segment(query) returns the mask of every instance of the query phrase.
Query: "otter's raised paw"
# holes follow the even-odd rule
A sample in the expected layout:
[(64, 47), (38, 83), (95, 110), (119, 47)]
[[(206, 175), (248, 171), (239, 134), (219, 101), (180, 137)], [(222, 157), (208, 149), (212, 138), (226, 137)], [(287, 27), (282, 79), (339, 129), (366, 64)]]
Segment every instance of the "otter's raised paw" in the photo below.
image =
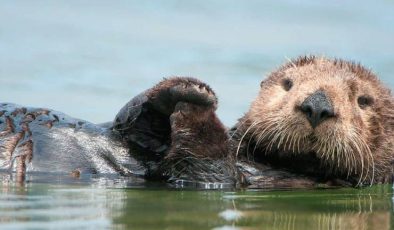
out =
[[(225, 134), (225, 129), (216, 117), (215, 112), (217, 104), (217, 99), (212, 89), (204, 83), (194, 78), (178, 77), (174, 77), (162, 81), (150, 89), (135, 97), (122, 108), (116, 117), (113, 125), (113, 129), (118, 132), (124, 141), (128, 143), (131, 149), (144, 154), (134, 154), (135, 158), (141, 156), (141, 161), (146, 162), (147, 165), (153, 165), (159, 163), (167, 154), (170, 148), (173, 150), (172, 145), (183, 146), (189, 140), (187, 135), (192, 135), (197, 137), (202, 136), (209, 140), (215, 140), (216, 134), (219, 133), (225, 137), (223, 143), (227, 140)], [(207, 155), (223, 155), (222, 151), (217, 151), (215, 149)], [(205, 129), (203, 128), (213, 123), (212, 127)], [(154, 166), (146, 166), (154, 170)], [(196, 149), (201, 147), (196, 143)], [(222, 144), (212, 146), (224, 146)], [(187, 114), (185, 118), (182, 113)], [(191, 130), (188, 133), (186, 129)], [(190, 136), (190, 140), (194, 139)], [(179, 122), (184, 122), (183, 125)], [(203, 129), (204, 132), (199, 131)]]
[(165, 79), (149, 90), (147, 91), (147, 95), (151, 104), (153, 105), (153, 107), (164, 114), (170, 115), (174, 111), (175, 105), (179, 102), (186, 102), (198, 105), (212, 108), (216, 109), (217, 103), (217, 98), (215, 94), (211, 88), (206, 84), (194, 78), (184, 77), (172, 77), (174, 78)]
[(174, 113), (170, 116), (171, 132), (171, 148), (166, 158), (173, 157), (177, 157), (181, 156), (188, 157), (192, 156), (201, 158), (220, 159), (227, 157), (228, 153), (228, 139), (227, 130), (217, 117), (213, 109), (208, 109), (202, 106), (184, 102), (180, 102), (176, 105)]
[(228, 146), (229, 137), (226, 129), (217, 117), (213, 108), (207, 108), (207, 107), (185, 102), (178, 102), (175, 107), (174, 112), (170, 115), (171, 133), (171, 144), (167, 154), (159, 166), (159, 171), (169, 178), (169, 182), (174, 183), (194, 183), (207, 186), (206, 183), (213, 182), (219, 187), (226, 186), (234, 186), (239, 181), (234, 159), (229, 155)]

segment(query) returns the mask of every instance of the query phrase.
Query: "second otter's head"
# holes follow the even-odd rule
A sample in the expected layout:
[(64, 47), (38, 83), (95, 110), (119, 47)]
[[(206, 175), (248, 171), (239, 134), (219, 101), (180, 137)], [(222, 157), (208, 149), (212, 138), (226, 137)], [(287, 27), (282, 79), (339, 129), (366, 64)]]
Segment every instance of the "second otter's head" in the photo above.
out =
[(311, 154), (318, 160), (320, 169), (325, 170), (327, 174), (334, 174), (354, 178), (357, 183), (372, 183), (386, 180), (388, 174), (392, 174), (392, 167), (394, 144), (393, 130), (394, 124), (394, 102), (389, 90), (383, 86), (374, 74), (360, 65), (341, 60), (332, 60), (312, 57), (302, 57), (283, 66), (273, 73), (261, 83), (261, 89), (257, 98), (253, 103), (243, 121), (246, 126), (244, 130), (260, 151), (267, 154), (276, 154), (296, 157)]

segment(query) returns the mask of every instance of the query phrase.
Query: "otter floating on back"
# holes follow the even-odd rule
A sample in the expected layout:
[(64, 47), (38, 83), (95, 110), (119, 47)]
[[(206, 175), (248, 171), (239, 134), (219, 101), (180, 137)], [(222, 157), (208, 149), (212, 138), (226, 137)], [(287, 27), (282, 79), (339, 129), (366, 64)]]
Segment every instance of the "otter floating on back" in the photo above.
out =
[(33, 172), (81, 173), (112, 174), (184, 184), (203, 183), (218, 188), (225, 186), (242, 186), (267, 188), (278, 187), (312, 187), (322, 184), (357, 185), (381, 183), (391, 183), (393, 178), (394, 142), (393, 130), (394, 126), (393, 99), (389, 90), (382, 85), (374, 74), (360, 65), (341, 60), (332, 60), (310, 56), (291, 61), (272, 73), (261, 84), (260, 93), (246, 114), (233, 129), (227, 130), (216, 116), (217, 98), (209, 86), (193, 78), (170, 78), (163, 81), (134, 98), (121, 109), (114, 122), (98, 125), (69, 117), (61, 113), (45, 109), (26, 108), (10, 104), (0, 104), (0, 168), (16, 172), (17, 180), (23, 180), (26, 173)]

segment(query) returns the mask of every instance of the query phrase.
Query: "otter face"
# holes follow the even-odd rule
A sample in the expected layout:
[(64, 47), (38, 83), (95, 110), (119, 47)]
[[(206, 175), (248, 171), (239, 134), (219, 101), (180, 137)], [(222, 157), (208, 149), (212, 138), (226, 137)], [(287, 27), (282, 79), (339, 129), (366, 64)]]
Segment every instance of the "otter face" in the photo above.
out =
[(383, 87), (374, 75), (369, 71), (358, 65), (349, 62), (311, 57), (299, 59), (284, 66), (277, 71), (272, 73), (261, 85), (261, 90), (258, 97), (253, 103), (246, 117), (249, 127), (247, 131), (252, 137), (258, 149), (268, 154), (291, 155), (312, 154), (318, 158), (323, 168), (330, 172), (343, 175), (357, 177), (358, 183), (374, 181), (374, 177), (393, 168), (391, 163), (394, 154), (386, 152), (392, 150), (393, 141), (391, 136), (393, 123), (393, 102), (389, 90)]

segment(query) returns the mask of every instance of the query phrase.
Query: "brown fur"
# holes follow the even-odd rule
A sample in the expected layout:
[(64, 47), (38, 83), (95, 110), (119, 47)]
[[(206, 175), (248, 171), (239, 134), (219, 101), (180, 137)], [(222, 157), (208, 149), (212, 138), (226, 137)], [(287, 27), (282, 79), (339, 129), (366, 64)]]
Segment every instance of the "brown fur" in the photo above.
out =
[(228, 145), (229, 138), (227, 134), (227, 130), (216, 116), (215, 111), (215, 107), (209, 106), (201, 106), (189, 103), (182, 102), (178, 102), (173, 113), (170, 117), (171, 129), (171, 146), (164, 160), (161, 164), (162, 171), (171, 178), (182, 179), (182, 180), (202, 182), (217, 182), (234, 185), (238, 181), (234, 158), (229, 154)]
[(237, 183), (235, 161), (229, 154), (227, 130), (216, 116), (217, 99), (215, 94), (209, 86), (195, 78), (183, 77), (173, 77), (164, 80), (145, 92), (134, 98), (120, 111), (115, 120), (114, 129), (120, 132), (123, 138), (129, 145), (134, 156), (139, 160), (143, 162), (147, 169), (147, 178), (160, 180), (164, 177), (172, 181), (218, 182), (228, 184)]
[[(171, 137), (171, 148), (167, 158), (170, 158), (180, 153), (178, 152), (186, 152), (191, 156), (202, 158), (218, 159), (226, 157), (228, 153), (228, 141), (229, 139), (225, 128), (215, 114), (215, 109), (182, 102), (179, 102), (175, 108), (174, 113), (170, 116), (171, 128), (172, 132)], [(195, 146), (200, 146), (200, 148), (195, 148)]]
[(182, 101), (205, 106), (211, 106), (216, 108), (217, 104), (217, 99), (215, 94), (211, 88), (206, 84), (197, 79), (188, 77), (174, 77), (167, 79), (165, 79), (156, 85), (152, 88), (148, 90), (147, 95), (151, 103), (155, 109), (164, 114), (170, 115), (174, 110), (175, 105), (178, 101)]
[[(247, 113), (240, 121), (233, 132), (233, 139), (232, 148), (237, 155), (260, 160), (281, 167), (291, 167), (294, 171), (327, 177), (344, 179), (358, 185), (367, 184), (392, 182), (393, 172), (394, 146), (394, 102), (389, 89), (385, 87), (371, 71), (358, 64), (342, 60), (333, 60), (311, 56), (307, 56), (291, 61), (272, 73), (261, 84), (261, 91)], [(313, 129), (299, 109), (302, 102), (317, 90), (322, 90), (327, 93), (334, 107), (335, 116), (325, 121)], [(367, 97), (370, 105), (358, 105), (359, 97)], [(283, 85), (285, 80), (291, 80), (293, 86), (287, 91)]]

